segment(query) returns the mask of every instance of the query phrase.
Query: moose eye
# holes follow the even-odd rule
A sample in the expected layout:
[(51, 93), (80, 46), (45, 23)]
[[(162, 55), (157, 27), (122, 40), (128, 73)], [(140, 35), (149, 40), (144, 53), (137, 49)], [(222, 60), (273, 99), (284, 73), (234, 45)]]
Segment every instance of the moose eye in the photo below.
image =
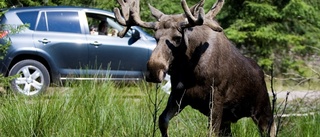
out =
[(158, 44), (159, 40), (158, 37), (157, 39), (156, 37), (155, 39)]
[(174, 36), (172, 39), (176, 44), (180, 44), (181, 42), (182, 37), (178, 36)]

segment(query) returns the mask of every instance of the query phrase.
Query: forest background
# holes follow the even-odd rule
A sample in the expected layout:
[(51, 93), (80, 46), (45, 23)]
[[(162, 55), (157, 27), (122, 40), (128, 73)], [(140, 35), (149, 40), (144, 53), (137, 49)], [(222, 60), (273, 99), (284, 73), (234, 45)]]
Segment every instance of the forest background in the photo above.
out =
[[(154, 100), (158, 99), (158, 92), (149, 92), (148, 86), (123, 88), (109, 85), (110, 83), (81, 83), (72, 83), (56, 94), (44, 96), (37, 98), (15, 98), (15, 96), (3, 96), (0, 100), (2, 106), (0, 112), (2, 117), (0, 127), (1, 134), (9, 136), (32, 136), (44, 134), (62, 136), (76, 136), (88, 134), (100, 136), (107, 134), (114, 136), (143, 135), (147, 136), (156, 132), (144, 132), (150, 130), (155, 131), (156, 116), (161, 104), (154, 103), (150, 107), (151, 95), (155, 95)], [(227, 36), (243, 54), (256, 60), (263, 68), (266, 74), (270, 76), (271, 70), (278, 77), (295, 81), (288, 84), (290, 88), (286, 95), (291, 91), (298, 90), (296, 85), (314, 79), (316, 87), (311, 86), (302, 90), (315, 90), (319, 91), (320, 69), (320, 0), (225, 0), (225, 4), (221, 11), (216, 18), (220, 25), (224, 28), (224, 32)], [(279, 97), (278, 111), (274, 114), (284, 113), (293, 114), (305, 113), (309, 117), (298, 117), (287, 118), (280, 122), (281, 118), (277, 122), (281, 124), (280, 136), (319, 136), (318, 123), (320, 114), (312, 112), (319, 112), (319, 100), (299, 99), (293, 102), (297, 104), (281, 103), (285, 101)], [(0, 0), (0, 9), (19, 7), (42, 6), (76, 6), (97, 8), (111, 11), (116, 7), (120, 7), (115, 0)], [(141, 18), (146, 21), (155, 21), (151, 15), (147, 5), (149, 3), (166, 14), (174, 14), (183, 13), (179, 0), (140, 0), (141, 8)], [(176, 135), (182, 136), (179, 131), (183, 131), (185, 135), (194, 136), (195, 131), (199, 131), (205, 127), (194, 128), (195, 122), (206, 127), (206, 117), (199, 117), (200, 113), (189, 113), (190, 109), (185, 113), (181, 113), (183, 117), (176, 120), (175, 124), (180, 123), (181, 129), (171, 130)], [(255, 126), (251, 126), (254, 135), (250, 134), (245, 121), (234, 127), (239, 127), (234, 136), (258, 136)], [(0, 90), (11, 78), (6, 78), (0, 74)], [(205, 0), (205, 11), (209, 10), (216, 0)], [(196, 4), (200, 0), (186, 0), (189, 6)], [(180, 121), (191, 117), (189, 124)], [(286, 91), (286, 88), (277, 88), (277, 91)], [(152, 118), (144, 112), (152, 113)], [(208, 132), (198, 132), (203, 136)], [(98, 133), (96, 129), (105, 129)], [(150, 111), (152, 106), (156, 112)], [(152, 34), (151, 30), (145, 30)], [(191, 130), (186, 128), (191, 126)], [(111, 118), (114, 122), (110, 123)]]
[[(298, 78), (300, 80), (316, 73), (320, 77), (319, 73), (320, 53), (320, 2), (319, 0), (231, 0), (226, 0), (222, 11), (217, 15), (216, 19), (224, 29), (224, 32), (231, 41), (240, 49), (243, 54), (256, 60), (263, 68), (268, 75), (272, 67), (275, 75), (279, 77), (292, 78)], [(98, 8), (112, 11), (115, 7), (119, 7), (116, 0), (28, 0), (0, 0), (0, 7), (5, 8), (39, 6), (77, 6)], [(143, 20), (150, 21), (154, 20), (150, 13), (147, 4), (149, 3), (166, 14), (175, 14), (183, 12), (180, 4), (180, 0), (141, 0), (141, 16)], [(216, 0), (206, 0), (205, 5), (205, 11), (209, 10)], [(186, 0), (190, 7), (200, 0)], [(146, 30), (152, 34), (152, 31)]]

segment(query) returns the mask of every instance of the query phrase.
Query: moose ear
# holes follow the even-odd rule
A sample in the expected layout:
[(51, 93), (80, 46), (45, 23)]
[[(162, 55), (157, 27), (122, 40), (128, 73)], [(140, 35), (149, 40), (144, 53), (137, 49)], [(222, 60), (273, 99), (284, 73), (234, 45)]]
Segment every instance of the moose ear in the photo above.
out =
[(149, 3), (148, 5), (153, 16), (159, 21), (159, 20), (164, 14), (164, 13), (150, 5)]

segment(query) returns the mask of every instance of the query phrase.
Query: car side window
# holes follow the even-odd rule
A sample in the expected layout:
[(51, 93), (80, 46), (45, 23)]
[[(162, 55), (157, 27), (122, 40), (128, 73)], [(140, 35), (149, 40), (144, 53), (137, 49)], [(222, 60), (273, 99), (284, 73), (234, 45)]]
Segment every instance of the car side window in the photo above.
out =
[(81, 29), (80, 24), (78, 12), (61, 12), (52, 11), (48, 12), (45, 12), (41, 13), (41, 14), (37, 28), (38, 31), (49, 31), (58, 32), (77, 33), (81, 33)]
[(29, 12), (22, 12), (16, 13), (17, 15), (23, 23), (24, 24), (29, 24), (29, 29), (31, 30), (35, 30), (35, 26), (38, 14), (38, 11), (31, 11)]
[(46, 15), (45, 12), (41, 12), (41, 14), (39, 18), (39, 21), (37, 26), (36, 31), (47, 31), (48, 30), (47, 27)]
[[(114, 18), (109, 17), (105, 15), (98, 14), (92, 13), (86, 13), (89, 29), (91, 35), (100, 35), (102, 34), (106, 36), (112, 36), (117, 37), (118, 34), (124, 27), (117, 23)], [(103, 26), (106, 26), (106, 29), (103, 30), (106, 31), (101, 33), (101, 24), (106, 24)], [(128, 33), (124, 36), (127, 37), (128, 37), (132, 34)]]

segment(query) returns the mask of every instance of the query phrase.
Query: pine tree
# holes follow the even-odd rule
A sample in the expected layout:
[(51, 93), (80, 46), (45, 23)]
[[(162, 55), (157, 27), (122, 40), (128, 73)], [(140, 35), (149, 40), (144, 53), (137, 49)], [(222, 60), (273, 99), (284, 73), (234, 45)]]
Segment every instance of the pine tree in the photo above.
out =
[(316, 7), (310, 5), (314, 1), (306, 2), (302, 0), (242, 0), (238, 1), (227, 1), (222, 11), (218, 16), (218, 20), (225, 29), (226, 34), (237, 46), (246, 55), (258, 60), (259, 63), (266, 71), (273, 63), (278, 73), (288, 72), (290, 70), (294, 70), (303, 75), (304, 71), (303, 66), (305, 66), (303, 59), (311, 55), (318, 54), (319, 52), (312, 49), (319, 48), (319, 43), (318, 41), (320, 32), (319, 27), (320, 18), (317, 16), (319, 12)]

